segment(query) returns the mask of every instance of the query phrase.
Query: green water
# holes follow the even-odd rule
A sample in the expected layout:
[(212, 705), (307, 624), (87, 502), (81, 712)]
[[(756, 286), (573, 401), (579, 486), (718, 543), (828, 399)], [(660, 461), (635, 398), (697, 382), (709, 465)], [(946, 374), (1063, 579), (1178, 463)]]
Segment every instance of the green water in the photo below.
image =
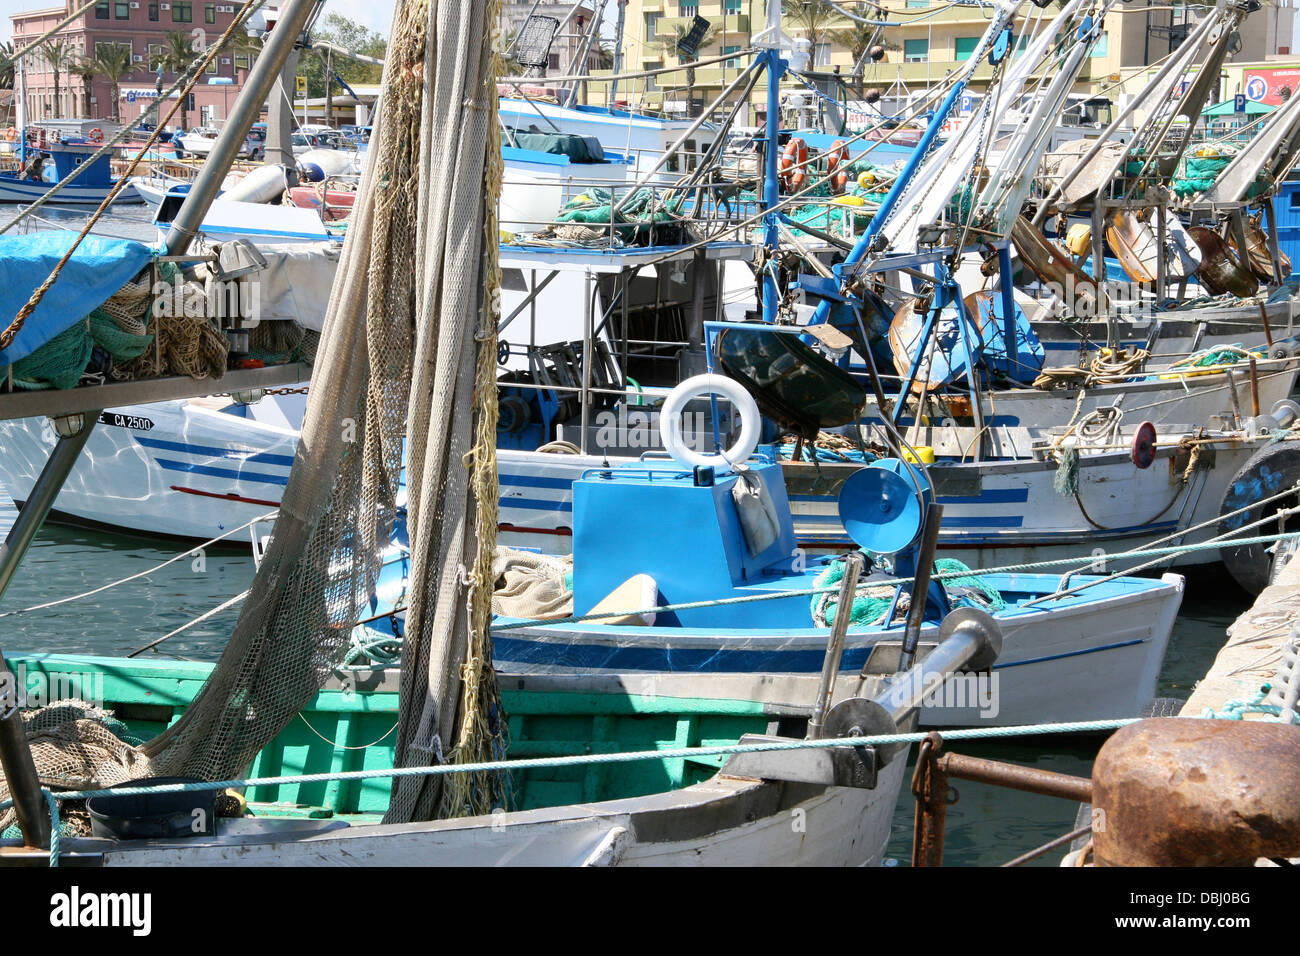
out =
[[(8, 649), (121, 656), (130, 653), (249, 587), (254, 571), (251, 555), (238, 553), (207, 554), (201, 564), (188, 557), (144, 578), (80, 601), (3, 620), (1, 647)], [(46, 527), (39, 536), (0, 606), (5, 612), (86, 591), (153, 566), (176, 553), (157, 543), (60, 527)], [(996, 865), (1073, 829), (1077, 805), (1065, 801), (957, 781), (960, 800), (948, 809), (945, 863)], [(1160, 681), (1160, 696), (1186, 698), (1222, 646), (1224, 629), (1250, 602), (1222, 571), (1193, 570)], [(956, 751), (1080, 776), (1089, 774), (1096, 742), (1045, 738), (1033, 742), (954, 745)], [(197, 660), (216, 660), (238, 614), (234, 608), (168, 641), (158, 653)], [(910, 795), (906, 791), (896, 811), (889, 855), (902, 866), (909, 861), (913, 812)], [(0, 507), (0, 530), (6, 529), (14, 514), (7, 500)], [(1061, 855), (1053, 852), (1033, 865), (1056, 865)]]

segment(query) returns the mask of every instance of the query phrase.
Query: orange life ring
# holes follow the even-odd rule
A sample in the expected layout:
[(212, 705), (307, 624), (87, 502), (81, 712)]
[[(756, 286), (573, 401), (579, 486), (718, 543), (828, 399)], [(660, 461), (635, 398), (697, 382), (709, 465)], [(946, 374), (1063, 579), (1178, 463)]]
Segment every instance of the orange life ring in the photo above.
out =
[(828, 155), (828, 172), (833, 172), (842, 162), (846, 162), (849, 158), (849, 153), (846, 144), (841, 140), (835, 140), (831, 145)]
[(787, 192), (797, 191), (806, 182), (806, 164), (808, 153), (806, 142), (801, 138), (796, 137), (791, 139), (785, 147), (780, 163), (781, 170), (780, 177), (782, 185)]
[(4, 139), (8, 142), (16, 142), (18, 138), (18, 132), (15, 127), (11, 126), (4, 131)]
[(102, 130), (98, 128), (92, 128), (89, 133), (88, 136), (91, 142), (102, 143), (104, 138), (104, 135)]

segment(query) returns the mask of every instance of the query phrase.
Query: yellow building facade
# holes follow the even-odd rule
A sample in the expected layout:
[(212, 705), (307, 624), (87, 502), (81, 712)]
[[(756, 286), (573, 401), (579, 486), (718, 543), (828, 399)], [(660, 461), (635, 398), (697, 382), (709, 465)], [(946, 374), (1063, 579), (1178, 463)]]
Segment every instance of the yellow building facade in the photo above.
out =
[[(792, 38), (809, 40), (814, 71), (838, 74), (847, 80), (852, 96), (872, 90), (919, 90), (943, 80), (968, 60), (988, 21), (979, 6), (953, 6), (921, 0), (882, 0), (877, 4), (845, 2), (845, 7), (898, 24), (886, 28), (879, 39), (886, 51), (879, 63), (867, 60), (856, 75), (854, 71), (862, 41), (847, 18), (824, 23), (814, 36), (805, 18), (786, 12), (782, 27)], [(766, 0), (627, 0), (623, 41), (625, 70), (647, 70), (682, 63), (673, 46), (681, 31), (688, 30), (697, 14), (711, 21), (713, 30), (697, 54), (701, 61), (746, 49), (765, 23)], [(1106, 17), (1103, 35), (1082, 68), (1074, 92), (1105, 95), (1117, 102), (1137, 91), (1155, 65), (1177, 49), (1196, 22), (1199, 8), (1178, 3), (1147, 6), (1124, 4)], [(745, 64), (739, 59), (698, 67), (691, 78), (679, 73), (621, 84), (617, 99), (636, 108), (682, 114), (708, 106)], [(1280, 67), (1290, 63), (1291, 21), (1291, 10), (1264, 10), (1249, 17), (1241, 32), (1243, 43), (1226, 72), (1224, 96), (1239, 92), (1243, 64), (1277, 60)], [(1018, 34), (1031, 32), (1039, 18), (1050, 19), (1060, 11), (1055, 3), (1044, 9), (1026, 4), (1014, 27)], [(740, 121), (753, 123), (761, 114), (764, 96), (760, 87), (752, 96), (750, 115)], [(993, 68), (985, 62), (976, 73), (972, 86), (977, 93), (987, 84)]]

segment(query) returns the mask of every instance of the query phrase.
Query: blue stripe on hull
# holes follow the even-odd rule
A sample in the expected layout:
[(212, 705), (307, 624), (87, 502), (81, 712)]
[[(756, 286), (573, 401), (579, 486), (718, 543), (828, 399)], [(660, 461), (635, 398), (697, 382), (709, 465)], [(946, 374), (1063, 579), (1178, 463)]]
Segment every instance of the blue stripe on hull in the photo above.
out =
[[(549, 668), (617, 672), (635, 671), (677, 673), (813, 673), (821, 671), (825, 649), (813, 647), (797, 650), (770, 650), (756, 649), (653, 646), (590, 644), (542, 641), (510, 635), (509, 631), (493, 633), (494, 660), (508, 670), (509, 665), (541, 665)], [(1050, 655), (995, 664), (994, 669), (1000, 670), (1104, 652), (1142, 644), (1145, 638)], [(841, 669), (862, 668), (873, 645), (847, 647), (841, 661)]]
[(238, 449), (226, 448), (171, 441), (140, 436), (136, 436), (136, 441), (146, 447), (216, 458), (223, 458), (251, 462), (288, 466), (292, 466), (294, 459), (293, 455), (281, 455), (270, 453), (262, 453), (244, 452)]
[(199, 465), (156, 458), (157, 464), (163, 469), (213, 477), (234, 479), (240, 481), (257, 482), (285, 486), (288, 480), (288, 475), (276, 475)]

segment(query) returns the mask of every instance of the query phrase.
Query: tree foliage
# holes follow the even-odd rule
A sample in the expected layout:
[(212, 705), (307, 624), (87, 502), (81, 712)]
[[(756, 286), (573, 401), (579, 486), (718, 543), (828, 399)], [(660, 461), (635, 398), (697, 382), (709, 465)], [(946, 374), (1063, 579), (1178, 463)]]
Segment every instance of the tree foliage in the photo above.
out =
[[(372, 57), (384, 58), (387, 43), (383, 36), (339, 14), (329, 14), (311, 33), (312, 40), (326, 40), (346, 50)], [(380, 82), (383, 70), (379, 66), (357, 62), (335, 52), (330, 58), (333, 73), (350, 84), (357, 83), (374, 84)], [(304, 53), (300, 58), (297, 74), (306, 77), (309, 97), (316, 98), (325, 96), (325, 72), (323, 55)], [(335, 84), (334, 95), (345, 93)]]

